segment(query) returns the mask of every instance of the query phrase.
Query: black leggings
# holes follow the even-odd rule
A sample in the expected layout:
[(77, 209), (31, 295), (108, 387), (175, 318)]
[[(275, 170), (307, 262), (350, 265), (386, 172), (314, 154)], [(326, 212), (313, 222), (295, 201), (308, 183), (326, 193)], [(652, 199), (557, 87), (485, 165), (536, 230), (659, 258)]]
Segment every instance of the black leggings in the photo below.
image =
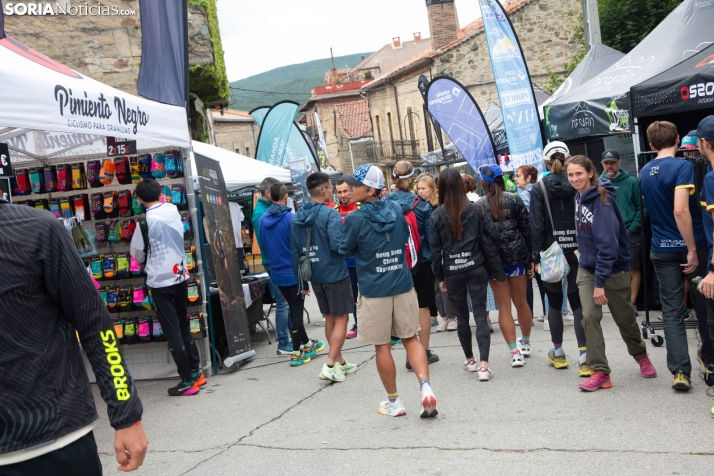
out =
[(474, 319), (476, 324), (476, 337), (481, 361), (488, 361), (489, 357), (491, 335), (487, 322), (486, 304), (487, 298), (488, 275), (483, 265), (467, 272), (446, 277), (448, 296), (454, 308), (457, 319), (457, 332), (462, 348), (467, 359), (473, 358), (471, 329), (469, 322), (470, 318), (467, 301), (467, 292), (470, 296), (473, 308)]
[(527, 301), (533, 315), (534, 302), (533, 279), (535, 279), (538, 285), (539, 292), (541, 299), (542, 308), (544, 314), (547, 314), (547, 310), (545, 304), (545, 300), (546, 292), (539, 274), (535, 272), (534, 278), (529, 278), (528, 281), (526, 293), (527, 295)]
[(305, 330), (303, 317), (304, 309), (304, 298), (298, 289), (298, 284), (290, 286), (278, 286), (289, 306), (292, 328), (291, 332), (292, 336), (293, 351), (299, 351), (301, 345), (309, 343), (309, 339)]
[[(579, 347), (586, 347), (586, 341), (585, 334), (582, 322), (583, 316), (582, 311), (582, 307), (576, 280), (578, 268), (578, 260), (574, 253), (568, 253), (565, 257), (570, 267), (570, 271), (567, 277), (568, 283), (568, 293), (567, 297), (574, 315), (574, 323), (577, 342)], [(563, 341), (563, 330), (562, 307), (563, 301), (562, 282), (550, 283), (542, 282), (549, 300), (548, 319), (550, 326), (551, 339), (554, 344), (561, 344)]]

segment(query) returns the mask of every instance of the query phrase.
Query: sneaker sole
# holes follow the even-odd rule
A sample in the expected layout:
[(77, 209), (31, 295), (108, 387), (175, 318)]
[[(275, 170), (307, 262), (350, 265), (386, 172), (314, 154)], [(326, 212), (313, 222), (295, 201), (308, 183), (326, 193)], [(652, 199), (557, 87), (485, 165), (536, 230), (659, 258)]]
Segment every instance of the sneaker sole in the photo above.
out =
[(320, 373), (319, 375), (319, 379), (328, 381), (337, 382), (343, 382), (345, 379), (343, 375), (341, 379), (339, 378), (334, 378), (331, 376)]
[(197, 380), (193, 387), (195, 388), (199, 388), (207, 384), (208, 382), (208, 381), (205, 377), (205, 376), (201, 379)]
[(674, 384), (673, 384), (672, 388), (675, 390), (680, 391), (688, 391), (691, 389), (691, 385), (682, 382), (678, 382)]
[(425, 418), (434, 417), (438, 415), (438, 411), (436, 408), (436, 399), (432, 394), (422, 400), (422, 408), (420, 416), (421, 418)]
[(192, 387), (191, 388), (178, 395), (174, 395), (168, 394), (171, 396), (190, 396), (198, 394), (200, 390), (198, 388)]
[(588, 378), (592, 376), (594, 372), (590, 371), (579, 371), (579, 377), (584, 378)]
[(579, 385), (579, 388), (584, 391), (591, 392), (598, 391), (596, 390), (603, 389), (608, 389), (612, 387), (612, 383), (613, 382), (609, 381), (596, 388), (590, 388)]
[(569, 363), (567, 362), (561, 362), (548, 358), (549, 362), (554, 368), (559, 369), (564, 369), (569, 367)]
[(484, 376), (486, 377), (479, 376), (479, 381), (488, 381), (490, 380), (490, 376)]
[(404, 410), (400, 411), (396, 413), (391, 413), (383, 411), (381, 408), (378, 408), (378, 412), (383, 415), (391, 416), (393, 417), (406, 416), (406, 411)]
[(525, 366), (525, 361), (521, 362), (520, 361), (518, 362), (512, 362), (512, 368), (520, 368)]

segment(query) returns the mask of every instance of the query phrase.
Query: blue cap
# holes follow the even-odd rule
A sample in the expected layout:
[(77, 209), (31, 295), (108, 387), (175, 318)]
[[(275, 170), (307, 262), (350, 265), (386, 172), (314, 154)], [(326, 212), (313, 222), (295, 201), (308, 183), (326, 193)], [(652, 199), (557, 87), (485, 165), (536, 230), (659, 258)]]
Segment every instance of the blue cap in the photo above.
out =
[(714, 141), (714, 115), (710, 115), (703, 119), (699, 124), (696, 133), (699, 138), (707, 139), (705, 140), (710, 141)]
[(495, 164), (485, 164), (478, 168), (479, 175), (481, 179), (487, 182), (494, 183), (496, 177), (503, 176), (502, 170), (500, 166)]
[(697, 142), (697, 130), (692, 130), (687, 135), (682, 138), (680, 148), (685, 149), (698, 149)]

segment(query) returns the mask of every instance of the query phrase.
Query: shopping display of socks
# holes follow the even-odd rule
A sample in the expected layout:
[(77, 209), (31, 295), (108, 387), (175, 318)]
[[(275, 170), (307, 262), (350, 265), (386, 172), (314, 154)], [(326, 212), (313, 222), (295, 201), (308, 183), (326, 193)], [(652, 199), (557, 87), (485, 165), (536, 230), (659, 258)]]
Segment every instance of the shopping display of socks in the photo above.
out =
[(201, 310), (202, 301), (191, 219), (180, 151), (175, 150), (123, 157), (107, 158), (60, 164), (18, 168), (11, 182), (11, 191), (14, 203), (45, 210), (65, 221), (89, 272), (98, 285), (98, 291), (113, 319), (115, 332), (121, 344), (131, 345), (166, 341), (142, 267), (129, 253), (131, 240), (139, 228), (139, 220), (145, 217), (146, 210), (139, 202), (134, 191), (137, 183), (146, 178), (155, 178), (162, 185), (161, 202), (174, 204), (181, 214), (184, 230), (186, 266), (190, 273), (187, 321), (194, 339), (203, 339), (207, 335)]

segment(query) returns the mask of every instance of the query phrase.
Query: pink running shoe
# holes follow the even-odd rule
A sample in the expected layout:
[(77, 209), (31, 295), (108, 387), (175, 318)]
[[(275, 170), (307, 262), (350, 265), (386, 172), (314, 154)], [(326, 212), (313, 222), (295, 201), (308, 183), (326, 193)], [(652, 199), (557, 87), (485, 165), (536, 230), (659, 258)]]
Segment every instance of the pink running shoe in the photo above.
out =
[(353, 339), (357, 338), (358, 330), (357, 326), (353, 326), (353, 327), (348, 333), (347, 331), (346, 338), (349, 339)]
[(653, 378), (657, 376), (657, 372), (647, 354), (639, 360), (635, 359), (638, 364), (639, 364), (640, 368), (641, 375), (646, 378)]
[(612, 388), (612, 383), (609, 375), (606, 375), (601, 372), (595, 371), (588, 379), (583, 382), (579, 384), (579, 388), (585, 391), (592, 392), (596, 391), (601, 388)]

